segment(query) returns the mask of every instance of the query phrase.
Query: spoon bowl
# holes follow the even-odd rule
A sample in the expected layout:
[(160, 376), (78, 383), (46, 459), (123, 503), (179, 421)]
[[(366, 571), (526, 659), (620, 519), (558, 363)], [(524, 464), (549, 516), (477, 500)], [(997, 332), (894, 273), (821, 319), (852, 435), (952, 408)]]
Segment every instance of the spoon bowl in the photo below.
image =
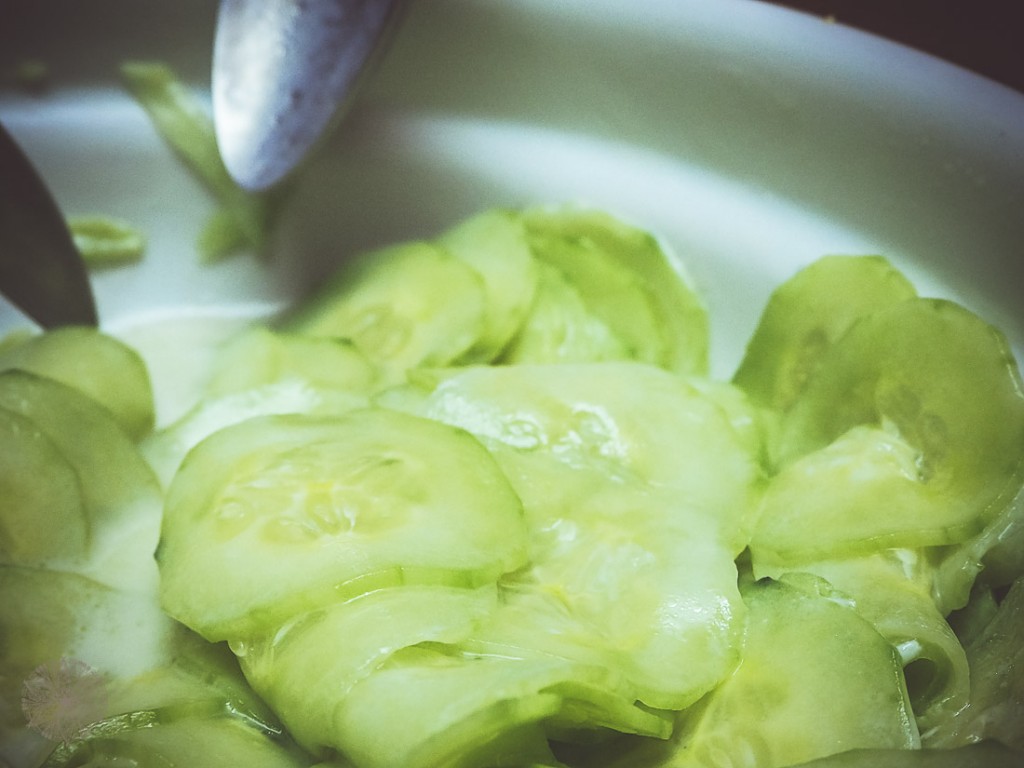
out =
[(213, 57), (212, 91), (214, 122), (220, 151), (229, 173), (242, 187), (255, 191), (271, 187), (285, 177), (295, 168), (341, 116), (400, 18), (404, 0), (222, 0), (219, 7)]

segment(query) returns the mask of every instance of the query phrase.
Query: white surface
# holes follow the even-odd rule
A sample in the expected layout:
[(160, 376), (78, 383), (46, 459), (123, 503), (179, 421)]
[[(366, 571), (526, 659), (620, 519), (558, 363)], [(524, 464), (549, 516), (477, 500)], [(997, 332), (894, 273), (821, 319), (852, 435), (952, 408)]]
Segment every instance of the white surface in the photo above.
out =
[[(52, 60), (56, 89), (44, 98), (5, 94), (0, 100), (0, 117), (40, 168), (67, 214), (104, 213), (129, 219), (147, 230), (151, 247), (141, 266), (94, 274), (102, 322), (115, 327), (146, 314), (271, 304), (295, 294), (348, 252), (402, 238), (431, 235), (459, 218), (487, 206), (580, 201), (607, 208), (652, 229), (682, 258), (711, 305), (714, 373), (729, 376), (771, 288), (799, 266), (825, 253), (884, 252), (916, 280), (923, 293), (955, 297), (1005, 329), (1020, 354), (1024, 344), (1024, 96), (938, 61), (844, 27), (749, 0), (418, 0), (385, 62), (354, 111), (299, 180), (272, 261), (240, 257), (212, 267), (199, 265), (194, 245), (211, 202), (155, 135), (146, 118), (116, 85), (116, 60), (150, 55), (171, 61), (198, 88), (206, 87), (205, 43), (212, 39), (210, 3), (184, 2), (164, 23), (122, 29), (75, 20), (28, 24), (20, 40), (35, 40)], [(21, 320), (9, 307), (0, 304), (0, 330)], [(89, 53), (102, 50), (107, 70)]]

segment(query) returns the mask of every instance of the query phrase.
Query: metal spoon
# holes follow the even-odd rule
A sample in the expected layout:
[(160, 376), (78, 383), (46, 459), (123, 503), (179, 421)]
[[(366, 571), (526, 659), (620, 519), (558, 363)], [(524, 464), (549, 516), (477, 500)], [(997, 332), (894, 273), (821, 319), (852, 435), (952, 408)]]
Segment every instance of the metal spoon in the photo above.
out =
[(228, 171), (241, 186), (252, 191), (269, 188), (290, 173), (339, 117), (400, 17), (406, 0), (221, 0), (215, 38), (212, 81), (213, 115), (219, 147)]

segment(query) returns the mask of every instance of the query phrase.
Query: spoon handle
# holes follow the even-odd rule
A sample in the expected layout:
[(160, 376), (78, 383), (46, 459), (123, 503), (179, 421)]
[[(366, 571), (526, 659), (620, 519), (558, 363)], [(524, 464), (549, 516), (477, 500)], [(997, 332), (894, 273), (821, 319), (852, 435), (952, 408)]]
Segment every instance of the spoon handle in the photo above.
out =
[(87, 272), (62, 214), (48, 189), (25, 154), (6, 129), (0, 124), (0, 293), (44, 329), (67, 325), (97, 325), (97, 314)]

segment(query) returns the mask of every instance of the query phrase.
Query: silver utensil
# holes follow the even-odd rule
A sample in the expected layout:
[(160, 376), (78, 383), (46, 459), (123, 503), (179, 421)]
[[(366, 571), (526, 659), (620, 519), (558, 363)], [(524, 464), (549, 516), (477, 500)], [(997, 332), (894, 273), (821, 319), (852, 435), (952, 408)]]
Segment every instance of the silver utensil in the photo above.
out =
[(229, 172), (241, 186), (252, 191), (268, 188), (290, 174), (343, 112), (400, 18), (406, 0), (221, 0), (215, 36), (212, 85), (214, 123), (221, 154)]
[(64, 218), (48, 189), (27, 157), (5, 128), (0, 124), (0, 292), (24, 313), (45, 329), (66, 325), (96, 325), (98, 321), (94, 300), (85, 266), (73, 240)]

